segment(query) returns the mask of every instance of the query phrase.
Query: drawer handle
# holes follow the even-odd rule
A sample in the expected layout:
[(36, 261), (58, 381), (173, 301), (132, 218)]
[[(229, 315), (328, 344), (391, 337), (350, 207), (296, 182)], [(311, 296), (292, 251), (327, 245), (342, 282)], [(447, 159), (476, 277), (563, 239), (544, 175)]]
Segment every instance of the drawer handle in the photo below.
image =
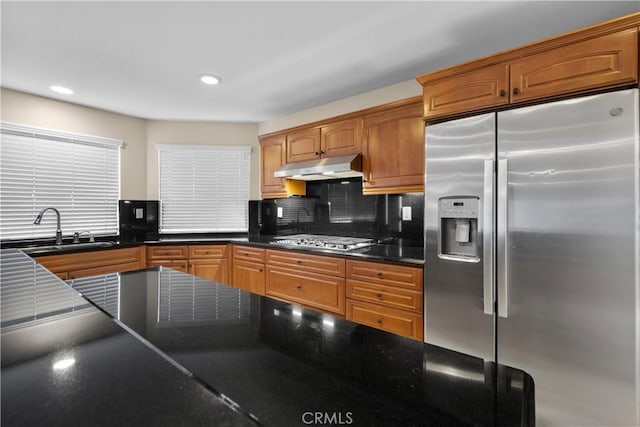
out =
[(383, 274), (382, 272), (378, 272), (377, 275), (377, 277), (382, 278)]
[(244, 256), (249, 256), (249, 253), (244, 253)]
[(297, 264), (301, 264), (303, 262), (301, 260), (297, 260), (296, 262)]
[(299, 291), (300, 289), (301, 291), (302, 287), (301, 285), (297, 285), (296, 287)]
[(377, 323), (381, 325), (383, 323), (383, 319), (381, 318), (380, 318), (376, 320)]
[(383, 294), (379, 293), (375, 295), (377, 296), (377, 298), (381, 299), (383, 298)]

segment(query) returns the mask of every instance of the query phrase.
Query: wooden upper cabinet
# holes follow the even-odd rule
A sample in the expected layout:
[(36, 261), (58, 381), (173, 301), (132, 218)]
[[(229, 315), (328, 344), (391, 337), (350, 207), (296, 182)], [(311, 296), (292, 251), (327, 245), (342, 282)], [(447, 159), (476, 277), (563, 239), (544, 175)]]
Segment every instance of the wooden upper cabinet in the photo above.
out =
[(309, 129), (305, 129), (287, 134), (286, 137), (286, 163), (308, 160), (319, 158), (321, 153), (320, 130), (319, 128), (313, 128)]
[(285, 185), (285, 180), (281, 178), (274, 178), (274, 171), (286, 163), (286, 137), (283, 135), (281, 136), (266, 137), (260, 141), (261, 149), (261, 190), (263, 197), (272, 196), (277, 197), (282, 195), (286, 196)]
[(363, 130), (363, 118), (355, 118), (355, 119), (340, 121), (321, 127), (321, 147), (320, 152), (321, 156), (325, 156), (330, 157), (361, 153), (362, 152)]
[(569, 95), (574, 95), (634, 85), (638, 83), (638, 60), (640, 12), (581, 29), (451, 67), (421, 75), (416, 78), (423, 88), (424, 116), (427, 120), (454, 117), (464, 114), (491, 110), (501, 106), (528, 103), (538, 100), (549, 100)]
[(365, 131), (365, 136), (363, 148), (363, 170), (365, 179), (363, 191), (364, 194), (418, 192), (424, 191), (424, 129), (422, 105), (418, 102), (403, 107), (395, 108), (365, 117), (364, 121)]
[(515, 102), (549, 97), (600, 88), (633, 83), (637, 80), (638, 54), (638, 32), (635, 28), (561, 47), (526, 57), (519, 61), (511, 61), (511, 101)]
[(464, 112), (508, 104), (509, 100), (509, 77), (507, 64), (499, 64), (478, 69), (450, 78), (433, 83), (423, 88), (424, 104), (424, 118), (434, 118)]

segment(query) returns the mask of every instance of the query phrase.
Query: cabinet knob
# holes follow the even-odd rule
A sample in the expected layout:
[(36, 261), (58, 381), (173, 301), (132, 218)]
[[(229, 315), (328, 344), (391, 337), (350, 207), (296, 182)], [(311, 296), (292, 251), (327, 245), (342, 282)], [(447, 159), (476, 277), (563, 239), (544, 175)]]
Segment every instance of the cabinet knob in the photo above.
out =
[(376, 277), (382, 278), (383, 274), (382, 272), (378, 272), (376, 275), (378, 276)]
[(380, 318), (375, 321), (379, 324), (382, 324), (383, 323), (383, 319)]
[(259, 272), (263, 272), (263, 269), (259, 269)]
[(504, 97), (506, 94), (506, 92), (504, 89), (500, 90), (499, 95), (499, 96)]
[(382, 299), (383, 295), (384, 294), (379, 293), (375, 295), (378, 297), (376, 298)]
[(303, 262), (301, 260), (297, 260), (296, 262), (297, 264), (301, 264)]
[(302, 287), (303, 286), (299, 285), (295, 287), (299, 290), (303, 289), (302, 288)]
[(513, 94), (516, 95), (520, 93), (518, 92), (520, 92), (518, 88), (517, 87), (513, 89)]
[(321, 150), (320, 153), (321, 154), (325, 154), (325, 151)]
[(316, 155), (320, 155), (320, 152), (316, 151), (315, 154)]

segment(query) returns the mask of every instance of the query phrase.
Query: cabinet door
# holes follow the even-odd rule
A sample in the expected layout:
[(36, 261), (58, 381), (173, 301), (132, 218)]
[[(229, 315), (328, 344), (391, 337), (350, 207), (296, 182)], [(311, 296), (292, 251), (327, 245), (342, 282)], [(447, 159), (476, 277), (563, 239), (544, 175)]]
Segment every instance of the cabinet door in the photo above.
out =
[(320, 141), (320, 128), (313, 128), (299, 131), (288, 134), (286, 138), (286, 163), (315, 159), (320, 157), (321, 146)]
[(170, 268), (186, 273), (190, 273), (188, 266), (188, 260), (151, 260), (147, 262), (147, 267), (157, 267), (161, 266)]
[(427, 83), (423, 86), (424, 108), (424, 119), (429, 119), (474, 111), (486, 108), (508, 104), (509, 100), (508, 93), (508, 64), (500, 64), (485, 67), (431, 83)]
[(415, 192), (424, 191), (424, 127), (421, 103), (411, 105), (365, 117), (365, 136), (363, 155), (363, 165), (365, 180), (363, 194)]
[(321, 155), (329, 157), (361, 153), (362, 149), (363, 129), (363, 121), (361, 117), (355, 119), (347, 120), (330, 124), (321, 128)]
[(511, 101), (515, 102), (555, 96), (605, 87), (630, 84), (638, 81), (638, 58), (637, 54), (638, 38), (636, 29), (631, 29), (543, 52), (511, 63)]
[(289, 302), (295, 302), (318, 308), (324, 311), (344, 315), (345, 307), (345, 279), (333, 276), (306, 272), (297, 272), (296, 270), (267, 266), (266, 295), (282, 299)]
[(265, 268), (263, 264), (243, 261), (233, 261), (233, 286), (254, 293), (261, 295), (265, 295)]
[(261, 149), (261, 191), (264, 197), (269, 194), (282, 195), (286, 195), (285, 188), (285, 180), (281, 178), (274, 178), (274, 171), (286, 163), (286, 139), (285, 135), (265, 138), (260, 141)]
[(130, 271), (139, 269), (143, 268), (141, 260), (136, 262), (125, 263), (117, 264), (107, 265), (96, 267), (81, 269), (69, 271), (68, 275), (68, 279), (74, 279), (91, 276), (108, 274), (113, 273)]
[(213, 281), (225, 284), (230, 284), (228, 277), (228, 264), (227, 259), (197, 259), (189, 261), (189, 273), (202, 278)]

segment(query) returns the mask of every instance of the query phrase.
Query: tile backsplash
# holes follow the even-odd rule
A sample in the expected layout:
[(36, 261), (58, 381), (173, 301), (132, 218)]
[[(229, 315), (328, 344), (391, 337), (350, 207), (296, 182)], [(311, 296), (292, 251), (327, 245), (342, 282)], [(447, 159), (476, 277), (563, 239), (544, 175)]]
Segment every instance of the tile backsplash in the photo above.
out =
[[(362, 182), (360, 178), (350, 179), (307, 182), (307, 195), (278, 199), (275, 202), (280, 213), (276, 227), (278, 235), (298, 233), (320, 234), (365, 237), (384, 239), (390, 243), (402, 241), (403, 244), (411, 246), (422, 246), (423, 232), (424, 198), (423, 193), (412, 193), (388, 195), (362, 195)], [(406, 216), (403, 220), (403, 210)]]

